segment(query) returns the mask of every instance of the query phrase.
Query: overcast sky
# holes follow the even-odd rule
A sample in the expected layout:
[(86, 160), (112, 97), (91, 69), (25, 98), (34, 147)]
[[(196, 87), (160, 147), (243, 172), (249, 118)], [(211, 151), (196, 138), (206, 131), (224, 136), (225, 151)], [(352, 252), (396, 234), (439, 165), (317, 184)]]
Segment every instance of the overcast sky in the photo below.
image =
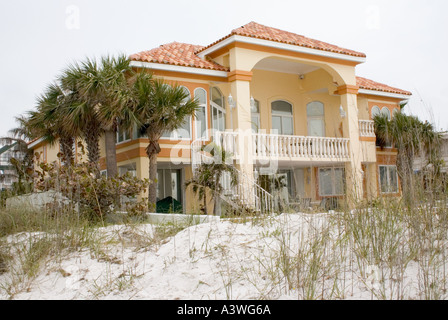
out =
[(133, 0), (92, 0), (88, 1), (74, 0), (20, 0), (0, 2), (0, 63), (1, 67), (0, 88), (0, 136), (6, 135), (8, 130), (17, 125), (13, 118), (35, 107), (36, 98), (68, 63), (88, 57), (98, 57), (105, 54), (130, 54), (149, 49), (174, 41), (203, 45), (207, 45), (230, 33), (234, 29), (251, 21), (292, 32), (367, 54), (367, 62), (357, 67), (357, 75), (414, 92), (406, 111), (434, 123), (438, 129), (448, 130), (448, 104), (445, 96), (448, 92), (448, 18), (448, 0), (373, 0), (369, 1), (343, 0), (309, 0), (305, 1), (267, 0), (208, 1), (190, 0), (153, 1)]

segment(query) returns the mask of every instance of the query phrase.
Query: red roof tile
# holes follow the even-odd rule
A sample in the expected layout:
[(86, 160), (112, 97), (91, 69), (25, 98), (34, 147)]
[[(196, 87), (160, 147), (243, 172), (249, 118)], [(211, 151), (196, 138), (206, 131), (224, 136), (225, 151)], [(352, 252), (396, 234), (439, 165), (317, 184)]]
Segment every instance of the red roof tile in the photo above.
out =
[(229, 71), (228, 68), (222, 66), (212, 61), (206, 60), (199, 57), (194, 53), (204, 47), (201, 46), (175, 42), (173, 42), (168, 44), (162, 45), (160, 47), (134, 54), (130, 56), (130, 60), (137, 61), (175, 65), (179, 66), (192, 67), (206, 69), (224, 71)]
[(196, 51), (198, 53), (234, 35), (237, 35), (261, 39), (288, 44), (326, 51), (348, 55), (358, 57), (367, 57), (364, 53), (342, 48), (337, 46), (320, 41), (305, 37), (301, 35), (262, 25), (254, 22), (250, 22), (242, 27), (235, 29), (228, 35), (211, 44)]
[(412, 93), (411, 92), (396, 88), (389, 86), (388, 85), (376, 82), (375, 81), (360, 77), (357, 77), (357, 85), (362, 89), (378, 91), (392, 93), (406, 95), (412, 95)]

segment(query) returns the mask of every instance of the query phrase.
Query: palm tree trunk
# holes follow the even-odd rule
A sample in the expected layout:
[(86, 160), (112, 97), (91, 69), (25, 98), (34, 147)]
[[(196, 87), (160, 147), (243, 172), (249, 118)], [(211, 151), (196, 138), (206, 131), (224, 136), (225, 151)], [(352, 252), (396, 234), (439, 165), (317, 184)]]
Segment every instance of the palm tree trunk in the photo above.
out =
[(148, 190), (148, 206), (149, 212), (153, 213), (156, 212), (157, 192), (157, 156), (159, 152), (160, 154), (161, 149), (157, 138), (152, 136), (148, 134), (150, 141), (146, 148), (146, 152), (148, 156), (149, 160), (149, 178), (150, 182)]
[(149, 176), (150, 184), (148, 190), (148, 208), (150, 213), (155, 213), (156, 211), (157, 193), (157, 155), (158, 154), (154, 153), (153, 154), (149, 156)]
[(60, 140), (61, 150), (63, 154), (64, 158), (64, 166), (68, 166), (75, 162), (74, 161), (74, 154), (73, 150), (74, 144), (74, 138), (70, 136), (68, 137), (61, 137)]
[(214, 200), (214, 215), (219, 216), (221, 216), (221, 192), (220, 187), (221, 173), (218, 173), (215, 178), (216, 179), (215, 181)]
[(105, 142), (106, 158), (107, 176), (110, 177), (114, 177), (118, 175), (117, 161), (116, 156), (116, 134), (115, 130), (107, 130), (105, 133)]
[(208, 215), (207, 202), (207, 189), (208, 188), (204, 187), (204, 194), (203, 201), (204, 211), (204, 215)]
[(86, 128), (85, 137), (88, 153), (88, 160), (91, 165), (95, 168), (97, 172), (97, 176), (99, 177), (99, 169), (100, 149), (99, 145), (100, 135), (99, 125), (94, 121), (89, 121)]
[(222, 214), (221, 206), (222, 202), (221, 201), (220, 194), (218, 193), (216, 193), (214, 199), (214, 215), (219, 216), (223, 215)]

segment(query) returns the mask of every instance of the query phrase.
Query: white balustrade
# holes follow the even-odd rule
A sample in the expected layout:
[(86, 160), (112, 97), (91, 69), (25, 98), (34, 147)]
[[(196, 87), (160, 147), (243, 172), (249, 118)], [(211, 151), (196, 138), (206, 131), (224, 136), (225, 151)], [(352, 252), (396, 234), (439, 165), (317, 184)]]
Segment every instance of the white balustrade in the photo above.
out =
[(349, 139), (344, 138), (314, 137), (281, 135), (257, 133), (253, 135), (253, 144), (254, 156), (261, 158), (265, 157), (282, 158), (301, 158), (308, 159), (312, 158), (317, 159), (345, 159), (349, 158)]
[(359, 120), (359, 128), (360, 136), (363, 137), (375, 137), (374, 122), (375, 121), (367, 120)]

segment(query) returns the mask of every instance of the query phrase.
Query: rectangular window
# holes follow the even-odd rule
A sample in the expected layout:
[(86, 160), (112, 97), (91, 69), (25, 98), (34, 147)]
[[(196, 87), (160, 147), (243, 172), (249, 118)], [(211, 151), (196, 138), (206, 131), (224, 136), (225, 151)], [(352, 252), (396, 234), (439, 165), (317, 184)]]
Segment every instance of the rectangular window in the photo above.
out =
[(118, 144), (119, 143), (131, 140), (131, 132), (130, 134), (129, 130), (123, 130), (119, 128), (117, 130), (117, 136), (116, 140)]
[(345, 168), (319, 168), (319, 196), (341, 196), (345, 194)]
[(118, 167), (118, 172), (120, 176), (127, 174), (131, 175), (132, 177), (136, 177), (137, 175), (136, 168), (136, 164), (134, 163), (132, 163), (127, 165), (121, 166)]
[(191, 139), (191, 116), (186, 119), (186, 120), (177, 130), (171, 131), (164, 131), (162, 135), (162, 138), (175, 140), (186, 139)]
[(202, 107), (201, 105), (195, 115), (196, 119), (196, 124), (195, 122), (196, 130), (196, 137), (198, 138), (202, 138), (206, 139), (207, 135), (207, 126), (206, 111), (206, 107), (204, 104)]
[(181, 193), (181, 169), (157, 169), (157, 192), (156, 190), (157, 197), (157, 201), (162, 200), (168, 197), (172, 197), (175, 200), (181, 203), (182, 202)]
[(379, 171), (380, 187), (381, 193), (387, 194), (388, 193), (398, 193), (398, 178), (396, 166), (392, 165), (385, 165), (383, 166), (379, 166)]

